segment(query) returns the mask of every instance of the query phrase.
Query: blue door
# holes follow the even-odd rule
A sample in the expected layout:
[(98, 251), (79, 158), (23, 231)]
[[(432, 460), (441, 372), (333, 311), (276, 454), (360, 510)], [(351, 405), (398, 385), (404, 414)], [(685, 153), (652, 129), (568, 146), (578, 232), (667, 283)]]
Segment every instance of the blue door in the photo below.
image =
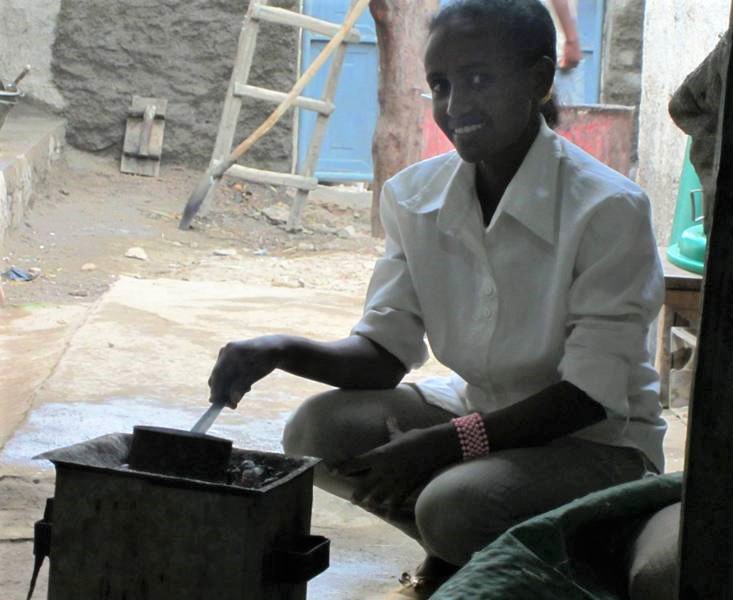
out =
[[(315, 174), (320, 181), (340, 182), (359, 181), (371, 182), (373, 178), (371, 150), (372, 137), (378, 114), (377, 86), (378, 60), (375, 25), (367, 9), (356, 24), (363, 38), (359, 44), (349, 44), (335, 97), (336, 110), (330, 116)], [(604, 0), (578, 0), (577, 23), (584, 58), (578, 68), (566, 75), (557, 72), (556, 86), (562, 102), (568, 104), (595, 104), (599, 100), (601, 51), (604, 10)], [(350, 5), (350, 0), (304, 0), (303, 13), (339, 24), (344, 20)], [(298, 135), (298, 166), (304, 161), (315, 124), (316, 113), (300, 109)], [(326, 37), (304, 31), (302, 42), (301, 72), (308, 67), (328, 41)], [(321, 97), (329, 62), (306, 87), (304, 95), (317, 98)], [(441, 0), (442, 5), (450, 0)]]
[(600, 89), (601, 58), (604, 12), (604, 0), (577, 0), (577, 28), (581, 43), (583, 59), (577, 68), (567, 73), (558, 71), (555, 82), (557, 94), (562, 104), (598, 104)]
[[(336, 182), (357, 181), (372, 181), (373, 173), (371, 150), (372, 135), (378, 114), (377, 85), (378, 61), (375, 26), (368, 8), (356, 24), (362, 36), (360, 44), (349, 44), (342, 69), (334, 101), (336, 109), (331, 115), (321, 148), (316, 174), (319, 180)], [(350, 6), (350, 0), (304, 0), (303, 12), (321, 19), (338, 23), (343, 22)], [(299, 110), (298, 161), (299, 166), (305, 158), (316, 121), (316, 112)], [(327, 43), (329, 38), (303, 31), (301, 70), (305, 70)], [(303, 96), (321, 98), (330, 60), (305, 89)]]

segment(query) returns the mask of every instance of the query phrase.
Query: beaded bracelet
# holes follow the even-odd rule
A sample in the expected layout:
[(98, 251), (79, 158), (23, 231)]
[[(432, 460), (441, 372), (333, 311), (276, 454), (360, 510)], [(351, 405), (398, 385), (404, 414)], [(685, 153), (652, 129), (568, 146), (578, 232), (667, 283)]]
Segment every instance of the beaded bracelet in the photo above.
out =
[(487, 455), (489, 452), (489, 443), (482, 417), (479, 413), (473, 413), (462, 417), (458, 417), (451, 420), (457, 432), (462, 452), (464, 461)]

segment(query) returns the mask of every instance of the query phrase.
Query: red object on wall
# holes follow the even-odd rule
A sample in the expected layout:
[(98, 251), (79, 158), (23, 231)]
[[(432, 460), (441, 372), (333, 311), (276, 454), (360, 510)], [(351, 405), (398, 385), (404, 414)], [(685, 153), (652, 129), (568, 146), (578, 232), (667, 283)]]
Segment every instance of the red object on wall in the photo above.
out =
[[(601, 161), (624, 175), (628, 176), (631, 164), (635, 108), (631, 107), (610, 105), (578, 105), (560, 107), (560, 124), (556, 127), (556, 131)], [(426, 101), (424, 109), (423, 134), (423, 159), (453, 150), (453, 145), (433, 121), (430, 102)]]
[(423, 122), (423, 146), (422, 159), (426, 159), (453, 150), (454, 146), (437, 125), (433, 119), (432, 110), (432, 103), (430, 99), (423, 96), (424, 101), (423, 106), (424, 115)]

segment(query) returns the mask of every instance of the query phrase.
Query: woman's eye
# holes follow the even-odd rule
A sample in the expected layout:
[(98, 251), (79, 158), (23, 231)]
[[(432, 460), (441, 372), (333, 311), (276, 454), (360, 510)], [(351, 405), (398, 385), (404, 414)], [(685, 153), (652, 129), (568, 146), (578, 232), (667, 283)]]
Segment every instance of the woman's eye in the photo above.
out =
[(470, 75), (470, 83), (472, 87), (477, 88), (484, 87), (488, 82), (488, 78), (486, 75), (479, 73), (475, 73)]
[(435, 80), (430, 83), (430, 89), (434, 97), (439, 96), (445, 95), (448, 91), (448, 83), (444, 80)]

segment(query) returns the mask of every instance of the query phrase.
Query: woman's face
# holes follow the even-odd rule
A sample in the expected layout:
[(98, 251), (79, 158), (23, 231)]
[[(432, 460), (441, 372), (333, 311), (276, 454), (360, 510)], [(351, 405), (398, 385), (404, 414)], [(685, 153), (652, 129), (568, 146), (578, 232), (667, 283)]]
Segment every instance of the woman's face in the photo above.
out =
[(546, 93), (552, 81), (552, 66), (541, 60), (532, 65), (523, 65), (511, 48), (505, 46), (495, 33), (486, 28), (481, 28), (470, 22), (460, 21), (441, 25), (430, 35), (425, 58), (426, 77), (433, 95), (433, 115), (437, 124), (455, 146), (460, 156), (469, 163), (487, 162), (511, 151), (536, 124), (539, 101)]

